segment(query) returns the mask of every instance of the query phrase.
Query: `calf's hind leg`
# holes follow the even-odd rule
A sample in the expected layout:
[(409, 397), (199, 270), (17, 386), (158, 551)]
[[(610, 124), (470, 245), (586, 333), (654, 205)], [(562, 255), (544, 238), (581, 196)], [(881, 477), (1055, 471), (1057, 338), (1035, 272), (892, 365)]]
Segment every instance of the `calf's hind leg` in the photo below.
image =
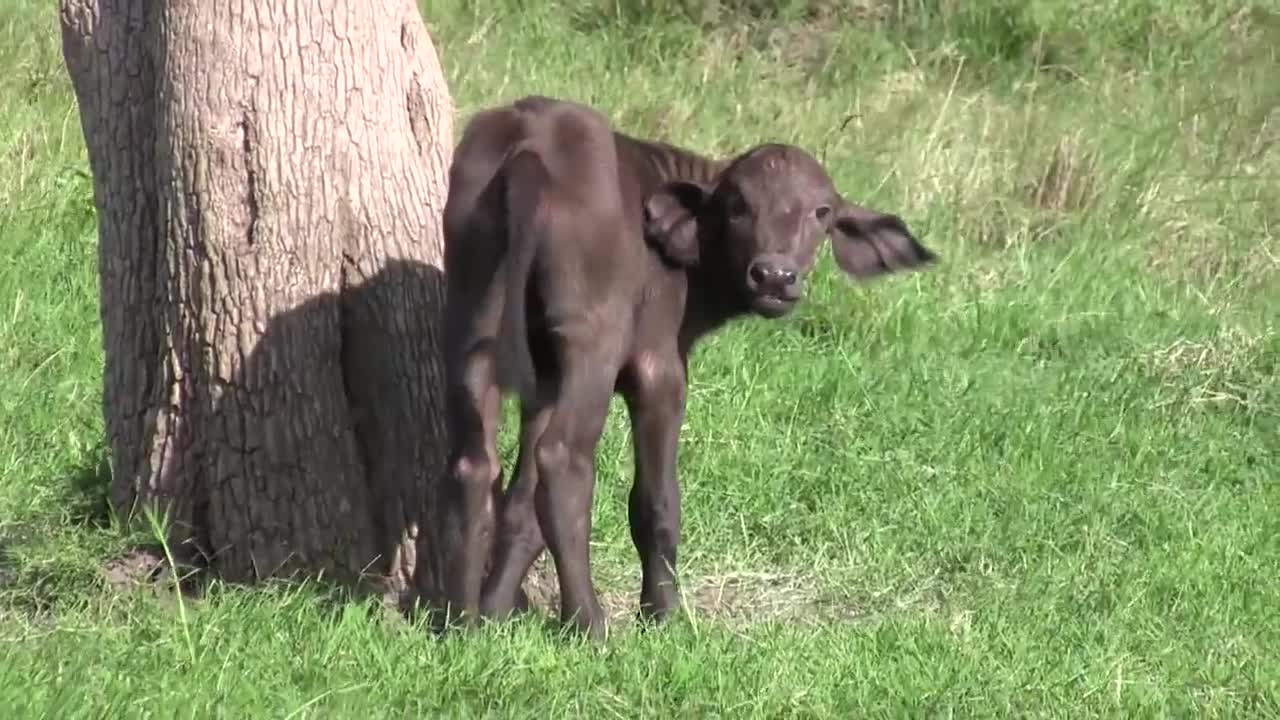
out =
[(451, 318), (460, 317), (451, 307), (446, 313), (448, 343), (446, 409), (451, 443), (446, 477), (441, 485), (443, 586), (450, 614), (474, 623), (479, 613), (481, 587), (493, 539), (496, 508), (501, 499), (501, 469), (496, 440), (500, 420), (501, 396), (497, 379), (496, 338), (502, 305), (490, 292), (479, 312), (471, 316), (467, 327), (457, 327)]
[(605, 333), (587, 333), (588, 342), (572, 343), (561, 336), (557, 353), (560, 375), (550, 416), (534, 451), (538, 478), (535, 494), (535, 504), (542, 531), (555, 563), (561, 591), (560, 621), (585, 631), (592, 640), (603, 640), (605, 633), (605, 617), (591, 578), (589, 545), (594, 484), (595, 449), (606, 419), (617, 373), (617, 365), (604, 349), (611, 344)]
[(505, 618), (515, 610), (527, 609), (527, 599), (522, 592), (521, 585), (533, 561), (546, 545), (536, 514), (535, 497), (539, 479), (535, 457), (536, 447), (550, 419), (552, 408), (546, 405), (522, 406), (519, 450), (513, 479), (506, 494), (500, 514), (493, 566), (485, 584), (481, 599), (481, 612), (485, 617)]

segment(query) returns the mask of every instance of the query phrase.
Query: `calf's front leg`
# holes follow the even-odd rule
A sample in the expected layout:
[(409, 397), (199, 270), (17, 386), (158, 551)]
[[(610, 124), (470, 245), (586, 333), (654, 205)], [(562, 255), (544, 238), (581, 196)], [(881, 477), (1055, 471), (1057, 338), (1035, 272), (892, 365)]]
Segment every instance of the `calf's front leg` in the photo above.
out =
[(629, 519), (631, 535), (642, 564), (641, 617), (657, 621), (663, 621), (678, 606), (679, 596), (676, 569), (681, 520), (680, 493), (677, 475), (677, 460), (679, 437), (685, 406), (686, 377), (683, 363), (673, 360), (663, 365), (651, 363), (636, 375), (637, 380), (625, 395), (632, 428), (634, 451), (635, 476), (629, 499)]

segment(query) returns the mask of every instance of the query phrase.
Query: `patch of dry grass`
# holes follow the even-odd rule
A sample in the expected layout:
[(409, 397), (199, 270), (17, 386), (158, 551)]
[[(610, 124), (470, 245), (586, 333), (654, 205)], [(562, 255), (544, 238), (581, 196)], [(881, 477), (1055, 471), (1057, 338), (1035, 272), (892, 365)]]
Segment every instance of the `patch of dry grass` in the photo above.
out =
[(1259, 383), (1274, 382), (1275, 378), (1261, 366), (1267, 361), (1267, 353), (1275, 353), (1275, 340), (1280, 335), (1275, 327), (1268, 325), (1260, 331), (1250, 331), (1234, 325), (1226, 325), (1215, 336), (1195, 340), (1180, 338), (1165, 346), (1155, 348), (1140, 357), (1145, 370), (1161, 380), (1164, 392), (1157, 406), (1174, 404), (1232, 406), (1245, 409), (1255, 408), (1260, 391)]

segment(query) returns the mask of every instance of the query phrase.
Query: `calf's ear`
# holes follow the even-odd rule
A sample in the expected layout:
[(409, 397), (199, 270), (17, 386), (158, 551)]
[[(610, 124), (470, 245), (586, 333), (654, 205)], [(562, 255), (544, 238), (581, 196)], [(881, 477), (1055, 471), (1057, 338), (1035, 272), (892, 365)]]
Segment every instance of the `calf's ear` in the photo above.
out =
[(843, 272), (856, 279), (866, 279), (890, 273), (920, 269), (939, 260), (936, 254), (918, 242), (901, 218), (892, 214), (881, 213), (841, 200), (829, 216), (829, 230), (834, 258)]
[(708, 190), (700, 185), (684, 181), (673, 181), (665, 184), (646, 198), (644, 202), (644, 234), (647, 242), (654, 246), (669, 262), (682, 267), (694, 267), (698, 262), (700, 253), (697, 222), (698, 211), (707, 200)]

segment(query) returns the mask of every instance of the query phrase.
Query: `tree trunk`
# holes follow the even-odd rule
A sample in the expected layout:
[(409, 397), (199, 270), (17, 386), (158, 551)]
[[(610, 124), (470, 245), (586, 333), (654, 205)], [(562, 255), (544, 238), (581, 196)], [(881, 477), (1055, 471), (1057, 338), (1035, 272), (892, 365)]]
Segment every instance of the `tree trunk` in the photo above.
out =
[(167, 511), (172, 540), (196, 547), (216, 574), (232, 583), (317, 572), (346, 586), (371, 577), (399, 596), (437, 587), (429, 551), (430, 490), (444, 464), (443, 369), (436, 349), (443, 296), (441, 216), (453, 143), (453, 105), (439, 61), (413, 0), (386, 2), (251, 0), (60, 0), (64, 56), (79, 106), (98, 208), (101, 309), (105, 343), (104, 410), (113, 468), (112, 497), (116, 512), (133, 516), (146, 505)]

